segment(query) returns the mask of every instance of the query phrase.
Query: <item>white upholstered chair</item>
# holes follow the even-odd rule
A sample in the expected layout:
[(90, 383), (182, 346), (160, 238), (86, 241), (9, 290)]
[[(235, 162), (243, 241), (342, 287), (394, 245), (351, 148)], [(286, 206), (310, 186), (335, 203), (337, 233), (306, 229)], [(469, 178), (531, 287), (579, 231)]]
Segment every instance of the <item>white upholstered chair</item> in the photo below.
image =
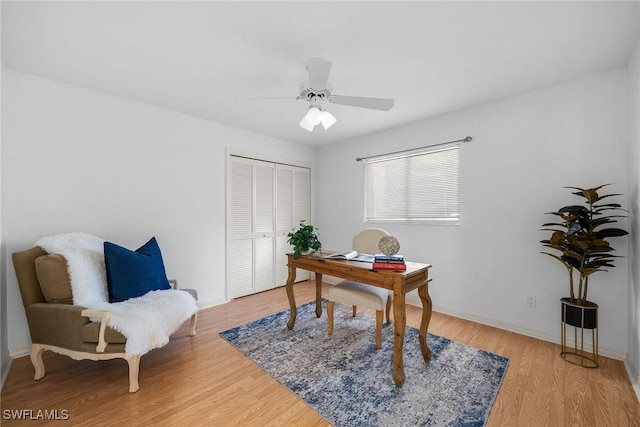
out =
[[(383, 320), (383, 311), (386, 311), (386, 315), (387, 323), (390, 323), (391, 296), (388, 290), (369, 285), (347, 280), (343, 280), (329, 289), (327, 309), (328, 321), (328, 333), (330, 336), (333, 332), (334, 315), (333, 314), (334, 302), (353, 306), (353, 316), (356, 317), (357, 306), (363, 306), (372, 309), (376, 311), (376, 344), (377, 348), (381, 348), (381, 332)], [(370, 228), (362, 231), (353, 237), (352, 249), (360, 253), (373, 254), (379, 253), (378, 243), (382, 237), (390, 235), (385, 230), (374, 228)]]

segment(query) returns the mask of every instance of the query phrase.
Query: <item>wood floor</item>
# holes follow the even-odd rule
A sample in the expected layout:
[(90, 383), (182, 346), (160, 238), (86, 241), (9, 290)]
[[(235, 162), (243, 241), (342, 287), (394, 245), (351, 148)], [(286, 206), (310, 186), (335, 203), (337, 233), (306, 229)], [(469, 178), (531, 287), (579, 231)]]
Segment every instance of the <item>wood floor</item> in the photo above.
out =
[[(140, 391), (128, 394), (127, 364), (121, 360), (98, 362), (74, 360), (45, 351), (46, 376), (40, 381), (33, 381), (33, 369), (28, 356), (14, 360), (1, 395), (2, 425), (145, 426), (325, 426), (330, 425), (303, 402), (219, 337), (218, 332), (289, 308), (284, 288), (238, 299), (200, 312), (197, 337), (188, 337), (188, 322), (174, 336), (171, 343), (142, 357), (140, 367)], [(487, 426), (640, 426), (640, 406), (621, 362), (602, 357), (600, 369), (585, 369), (569, 364), (558, 356), (560, 346), (434, 312), (428, 331), (510, 358), (508, 370), (488, 420)], [(40, 420), (19, 421), (5, 419), (14, 410), (30, 410), (34, 419), (40, 411), (57, 411), (58, 418), (69, 418), (55, 422)], [(314, 300), (314, 284), (307, 282), (295, 285), (297, 304)], [(408, 306), (406, 324), (419, 327), (420, 309)]]

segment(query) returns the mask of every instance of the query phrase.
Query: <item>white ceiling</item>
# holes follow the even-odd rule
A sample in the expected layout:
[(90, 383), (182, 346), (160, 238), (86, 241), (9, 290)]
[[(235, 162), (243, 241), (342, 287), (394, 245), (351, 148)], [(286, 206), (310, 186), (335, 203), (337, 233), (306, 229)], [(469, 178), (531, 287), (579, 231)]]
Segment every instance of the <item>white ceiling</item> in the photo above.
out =
[[(2, 50), (4, 67), (160, 107), (277, 138), (316, 146), (333, 143), (553, 84), (626, 66), (640, 35), (640, 2), (267, 2), (2, 2)], [(307, 79), (306, 56), (318, 56), (334, 62), (329, 78), (335, 94), (395, 98), (395, 107), (387, 112), (329, 104), (328, 109), (339, 121), (327, 131), (318, 125), (312, 134), (297, 126), (309, 103), (295, 100), (300, 83)], [(239, 100), (239, 98), (288, 97), (274, 100)]]

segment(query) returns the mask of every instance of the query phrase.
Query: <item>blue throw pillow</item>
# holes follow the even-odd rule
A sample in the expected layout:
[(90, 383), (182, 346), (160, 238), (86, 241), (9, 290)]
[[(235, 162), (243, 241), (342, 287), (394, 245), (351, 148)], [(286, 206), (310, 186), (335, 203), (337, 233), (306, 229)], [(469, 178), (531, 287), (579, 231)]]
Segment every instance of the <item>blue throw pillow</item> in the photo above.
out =
[(135, 252), (110, 242), (104, 242), (104, 249), (109, 297), (110, 302), (118, 302), (144, 295), (151, 290), (164, 290), (172, 288), (168, 282), (161, 252), (154, 236), (146, 244), (139, 248)]

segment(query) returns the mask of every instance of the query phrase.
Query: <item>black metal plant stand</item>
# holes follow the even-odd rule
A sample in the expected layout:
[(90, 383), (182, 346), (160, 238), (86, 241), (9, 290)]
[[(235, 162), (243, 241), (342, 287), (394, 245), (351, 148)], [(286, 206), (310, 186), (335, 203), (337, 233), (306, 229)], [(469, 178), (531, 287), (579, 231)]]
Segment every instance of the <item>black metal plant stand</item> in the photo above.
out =
[[(598, 355), (598, 305), (587, 300), (584, 305), (579, 305), (571, 302), (569, 298), (561, 298), (562, 313), (561, 342), (561, 357), (567, 361), (576, 365), (587, 368), (599, 368)], [(567, 326), (573, 326), (573, 348), (567, 346)], [(591, 330), (591, 352), (585, 352), (585, 330), (587, 330), (587, 339), (589, 334), (588, 331)]]

